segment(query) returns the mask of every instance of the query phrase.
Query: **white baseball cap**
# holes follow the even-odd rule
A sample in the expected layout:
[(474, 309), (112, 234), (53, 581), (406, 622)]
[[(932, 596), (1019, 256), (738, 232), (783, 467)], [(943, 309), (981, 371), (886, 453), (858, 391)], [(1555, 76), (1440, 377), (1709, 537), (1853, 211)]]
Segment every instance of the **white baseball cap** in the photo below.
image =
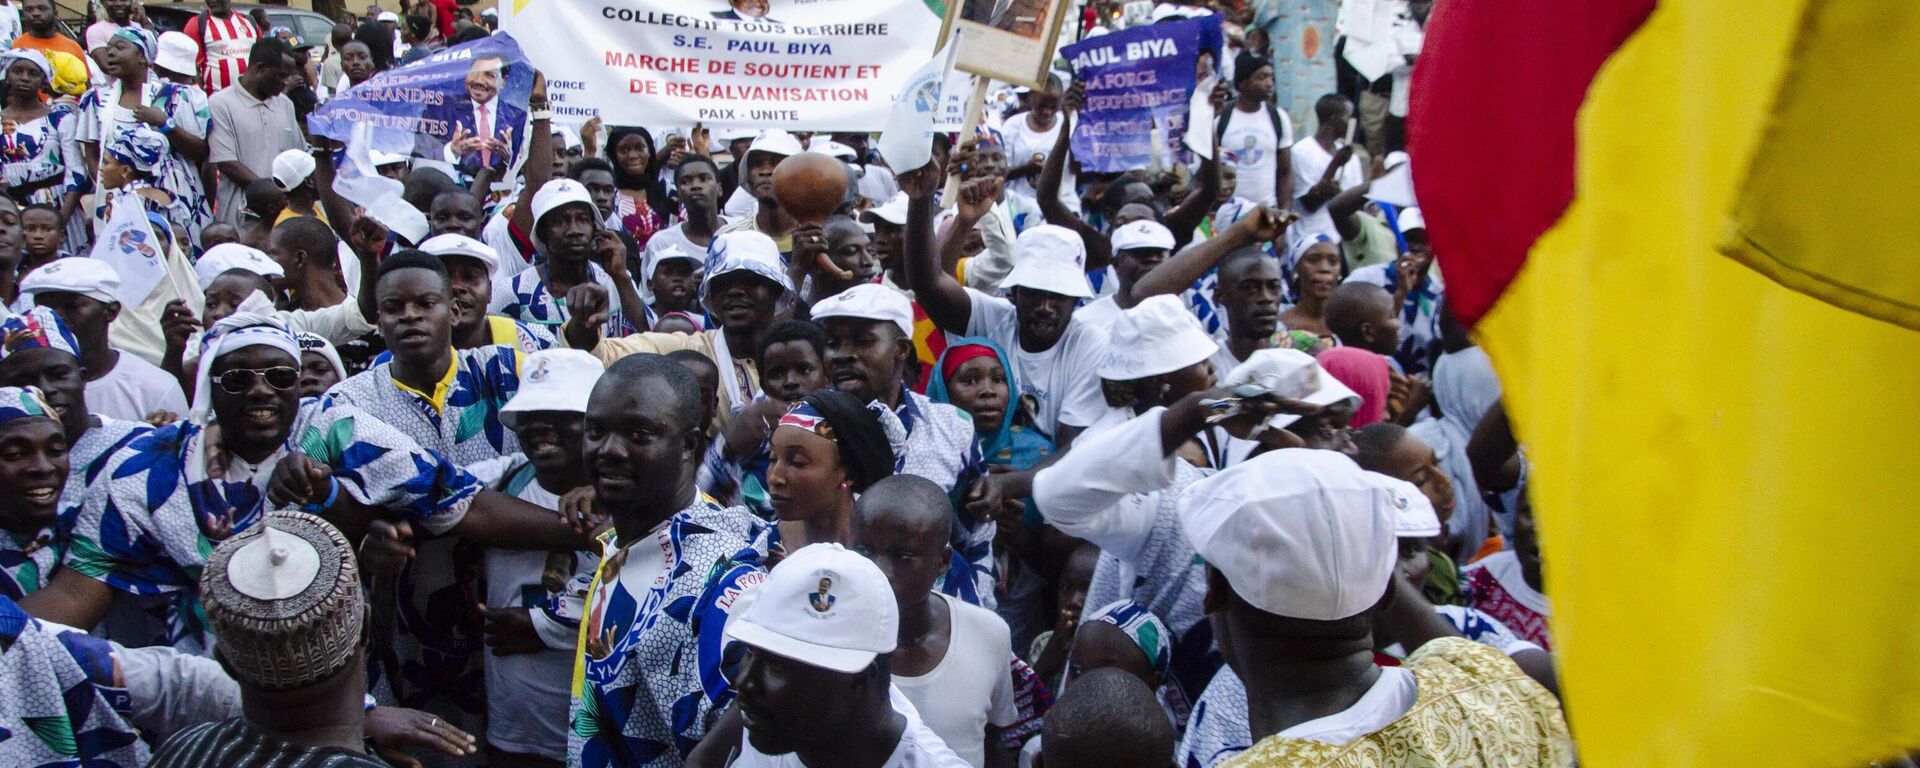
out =
[(1413, 230), (1426, 230), (1426, 225), (1420, 208), (1414, 207), (1410, 208), (1404, 208), (1400, 211), (1396, 221), (1400, 230), (1403, 234)]
[(1072, 230), (1056, 225), (1040, 225), (1020, 233), (1016, 239), (1014, 265), (1002, 283), (1003, 288), (1024, 287), (1077, 298), (1092, 298), (1093, 292), (1085, 276), (1086, 250), (1080, 236)]
[(1112, 325), (1107, 353), (1096, 372), (1100, 378), (1111, 381), (1129, 381), (1172, 372), (1208, 359), (1217, 351), (1218, 345), (1176, 296), (1163, 294), (1147, 298), (1137, 305), (1122, 312)]
[(1220, 571), (1239, 597), (1261, 611), (1296, 619), (1331, 621), (1359, 615), (1380, 601), (1397, 564), (1396, 522), (1400, 511), (1418, 499), (1383, 481), (1392, 479), (1363, 470), (1343, 453), (1310, 449), (1282, 449), (1263, 454), (1191, 484), (1179, 497), (1179, 517), (1188, 540), (1209, 566)]
[(529, 412), (564, 412), (585, 414), (591, 391), (605, 370), (603, 363), (591, 353), (582, 350), (564, 349), (546, 349), (529, 354), (520, 365), (519, 390), (499, 411), (501, 423), (509, 429), (516, 429), (518, 414)]
[[(1315, 405), (1326, 406), (1349, 400), (1358, 405), (1360, 396), (1323, 369), (1313, 357), (1293, 348), (1258, 350), (1227, 374), (1219, 383), (1224, 386), (1252, 383), (1263, 386), (1284, 398), (1299, 400)], [(1300, 419), (1297, 414), (1279, 413), (1268, 419), (1267, 426), (1274, 428), (1283, 428)]]
[(1143, 219), (1131, 222), (1114, 230), (1111, 238), (1112, 248), (1115, 252), (1133, 249), (1152, 249), (1171, 250), (1175, 244), (1175, 237), (1168, 228), (1157, 222)]
[(534, 221), (537, 229), (539, 223), (546, 215), (563, 206), (576, 203), (584, 204), (597, 210), (590, 195), (584, 185), (574, 179), (561, 178), (550, 180), (535, 193), (532, 203)]
[(789, 554), (769, 572), (764, 582), (743, 594), (731, 612), (725, 633), (728, 639), (812, 666), (847, 675), (867, 669), (879, 655), (895, 651), (899, 610), (887, 576), (868, 559), (835, 543), (816, 543)]
[(104, 303), (116, 303), (120, 280), (117, 270), (105, 261), (88, 257), (68, 257), (54, 260), (31, 271), (19, 281), (18, 290), (22, 297), (43, 292), (63, 292), (79, 294)]
[(765, 152), (783, 157), (788, 157), (800, 154), (805, 151), (797, 138), (787, 131), (778, 129), (769, 129), (761, 132), (755, 137), (745, 155), (749, 157), (757, 152)]
[(888, 286), (869, 283), (854, 286), (817, 302), (812, 308), (811, 315), (816, 322), (831, 317), (845, 317), (879, 321), (892, 321), (908, 339), (913, 337), (913, 315), (911, 302), (903, 292)]
[(157, 42), (157, 54), (153, 65), (161, 69), (186, 75), (197, 74), (197, 63), (200, 47), (193, 37), (177, 31), (169, 31), (160, 33)]
[(480, 12), (480, 15), (486, 17), (497, 17), (498, 13), (495, 8), (488, 8)]
[(309, 151), (302, 149), (288, 149), (276, 156), (272, 162), (272, 177), (282, 190), (291, 190), (306, 180), (316, 168), (316, 162)]
[(409, 161), (409, 156), (401, 153), (388, 152), (372, 148), (369, 153), (371, 161), (377, 167), (403, 163)]
[(398, 23), (400, 19), (397, 13), (390, 11), (384, 11), (377, 16), (376, 20), (379, 22), (389, 22)]
[(902, 226), (906, 223), (910, 201), (906, 192), (899, 192), (883, 204), (862, 212), (862, 221), (882, 220), (897, 226)]
[(217, 245), (207, 250), (195, 265), (197, 280), (202, 292), (220, 275), (233, 270), (244, 270), (268, 279), (284, 277), (285, 273), (282, 267), (264, 252), (240, 243), (230, 242)]
[(817, 152), (847, 162), (852, 162), (858, 159), (858, 153), (851, 147), (839, 142), (830, 140), (818, 140), (811, 143), (809, 147), (810, 151)]
[(478, 240), (459, 233), (444, 233), (429, 238), (420, 244), (419, 250), (438, 257), (459, 256), (476, 259), (485, 264), (489, 277), (493, 276), (500, 268), (500, 259), (493, 248)]
[(669, 260), (685, 260), (694, 262), (694, 269), (697, 273), (704, 264), (704, 255), (684, 248), (679, 243), (670, 243), (657, 248), (648, 248), (643, 258), (642, 273), (638, 278), (643, 281), (650, 280), (660, 264)]
[(1396, 509), (1395, 528), (1396, 538), (1425, 538), (1439, 535), (1442, 530), (1442, 524), (1431, 502), (1419, 488), (1411, 483), (1385, 474), (1369, 472), (1377, 477), (1372, 478), (1406, 499), (1408, 503)]

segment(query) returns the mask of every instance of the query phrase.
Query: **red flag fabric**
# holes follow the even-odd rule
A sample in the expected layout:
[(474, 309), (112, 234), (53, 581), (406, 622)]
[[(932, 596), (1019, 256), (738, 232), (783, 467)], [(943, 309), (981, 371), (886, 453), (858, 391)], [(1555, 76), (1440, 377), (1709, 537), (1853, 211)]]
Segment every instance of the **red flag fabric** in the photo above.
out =
[(1492, 307), (1520, 269), (1533, 243), (1558, 220), (1574, 197), (1575, 117), (1599, 68), (1653, 11), (1655, 0), (1448, 0), (1435, 4), (1412, 84), (1408, 132), (1409, 152), (1416, 166), (1416, 190), (1445, 279), (1449, 309), (1469, 328)]

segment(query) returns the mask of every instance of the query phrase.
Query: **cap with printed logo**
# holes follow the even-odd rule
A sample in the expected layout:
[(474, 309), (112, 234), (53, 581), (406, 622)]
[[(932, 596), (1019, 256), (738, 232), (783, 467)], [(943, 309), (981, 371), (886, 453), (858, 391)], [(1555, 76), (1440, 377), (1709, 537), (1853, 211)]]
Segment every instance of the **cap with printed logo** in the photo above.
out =
[(835, 543), (816, 543), (791, 553), (769, 572), (764, 582), (744, 594), (732, 609), (725, 633), (727, 638), (776, 655), (835, 672), (851, 674), (868, 668), (880, 654), (893, 652), (897, 646), (898, 616), (896, 600), (886, 575), (867, 558)]

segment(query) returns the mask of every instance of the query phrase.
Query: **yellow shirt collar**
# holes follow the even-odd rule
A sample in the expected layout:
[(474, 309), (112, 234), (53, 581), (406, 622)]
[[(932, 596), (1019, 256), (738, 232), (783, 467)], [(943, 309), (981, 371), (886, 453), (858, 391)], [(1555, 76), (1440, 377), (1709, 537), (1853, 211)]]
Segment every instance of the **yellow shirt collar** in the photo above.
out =
[(402, 391), (427, 400), (432, 404), (437, 411), (444, 411), (447, 398), (454, 386), (458, 367), (458, 355), (456, 349), (450, 356), (449, 365), (444, 375), (434, 386), (432, 393), (423, 392), (413, 388), (400, 381), (397, 377), (392, 379), (394, 386)]

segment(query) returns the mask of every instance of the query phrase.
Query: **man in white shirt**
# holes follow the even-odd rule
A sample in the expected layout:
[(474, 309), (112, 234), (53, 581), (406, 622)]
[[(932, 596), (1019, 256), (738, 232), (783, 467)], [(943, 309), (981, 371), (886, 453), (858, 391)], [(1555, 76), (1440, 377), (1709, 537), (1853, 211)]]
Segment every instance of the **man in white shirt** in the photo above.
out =
[[(1061, 105), (1060, 85), (1050, 78), (1048, 90), (1032, 92), (1028, 110), (1008, 117), (1003, 124), (1009, 190), (1031, 198), (1037, 197), (1036, 185), (1048, 155), (1054, 147), (1063, 123), (1059, 118)], [(1064, 171), (1058, 196), (1062, 205), (1077, 213), (1083, 208), (1070, 160)]]
[(168, 421), (186, 414), (188, 404), (177, 379), (141, 357), (125, 353), (109, 345), (109, 328), (120, 314), (121, 306), (116, 297), (121, 279), (110, 264), (93, 258), (66, 258), (44, 265), (22, 279), (19, 288), (23, 295), (32, 295), (34, 304), (54, 310), (64, 320), (80, 344), (80, 359), (85, 372), (87, 401), (94, 414), (130, 421), (144, 421), (157, 414), (172, 414)]
[(1013, 765), (1014, 753), (1001, 743), (1001, 731), (1019, 718), (1009, 668), (1010, 632), (1005, 622), (991, 611), (933, 591), (934, 584), (951, 563), (951, 506), (946, 493), (925, 478), (898, 474), (875, 483), (856, 502), (851, 528), (853, 550), (875, 562), (890, 581), (899, 610), (899, 642), (891, 661), (893, 682), (922, 715), (929, 727), (973, 768)]
[(896, 651), (899, 616), (893, 592), (885, 574), (871, 561), (836, 544), (820, 542), (794, 552), (768, 573), (765, 582), (743, 595), (734, 606), (726, 630), (727, 640), (747, 646), (729, 672), (745, 725), (744, 736), (728, 764), (736, 768), (825, 768), (852, 765), (879, 765), (885, 768), (964, 768), (968, 765), (922, 722), (913, 705), (892, 691), (891, 656)]
[[(1291, 150), (1293, 201), (1294, 211), (1300, 215), (1300, 222), (1292, 227), (1290, 242), (1309, 240), (1318, 235), (1325, 235), (1334, 242), (1340, 242), (1341, 237), (1326, 206), (1341, 191), (1366, 182), (1359, 159), (1353, 156), (1349, 134), (1352, 123), (1352, 106), (1345, 98), (1336, 94), (1329, 94), (1316, 101), (1315, 111), (1318, 124), (1314, 134), (1293, 144)], [(1241, 182), (1243, 190), (1247, 180), (1243, 172)]]
[(1289, 115), (1273, 106), (1275, 75), (1271, 60), (1250, 52), (1242, 52), (1235, 61), (1233, 81), (1237, 94), (1231, 110), (1222, 115), (1215, 129), (1221, 132), (1220, 149), (1224, 160), (1237, 171), (1238, 195), (1252, 201), (1272, 205), (1292, 199), (1295, 189), (1291, 159), (1286, 149), (1293, 144), (1293, 129)]
[[(571, 672), (585, 596), (600, 559), (597, 552), (489, 549), (485, 556), (487, 603), (485, 631), (491, 652), (485, 658), (488, 710), (487, 743), (495, 759), (511, 766), (566, 759)], [(583, 452), (583, 420), (590, 392), (605, 370), (599, 360), (585, 351), (556, 349), (537, 352), (526, 358), (520, 390), (500, 409), (500, 422), (517, 435), (522, 452), (499, 460), (502, 474), (492, 487), (545, 509), (558, 510), (561, 495), (592, 483)]]
[[(905, 249), (913, 293), (935, 325), (952, 336), (988, 336), (1009, 353), (1020, 391), (1037, 399), (1037, 428), (1052, 435), (1061, 449), (1106, 411), (1094, 371), (1105, 354), (1106, 338), (1100, 329), (1074, 316), (1078, 301), (1094, 296), (1085, 276), (1086, 252), (1082, 238), (1071, 230), (1055, 225), (1035, 226), (1017, 236), (1013, 268), (1001, 282), (1009, 298), (1000, 298), (964, 286), (940, 268), (939, 259), (931, 245), (933, 172), (924, 169), (901, 176), (910, 198)], [(971, 227), (992, 203), (964, 195), (953, 227)]]

